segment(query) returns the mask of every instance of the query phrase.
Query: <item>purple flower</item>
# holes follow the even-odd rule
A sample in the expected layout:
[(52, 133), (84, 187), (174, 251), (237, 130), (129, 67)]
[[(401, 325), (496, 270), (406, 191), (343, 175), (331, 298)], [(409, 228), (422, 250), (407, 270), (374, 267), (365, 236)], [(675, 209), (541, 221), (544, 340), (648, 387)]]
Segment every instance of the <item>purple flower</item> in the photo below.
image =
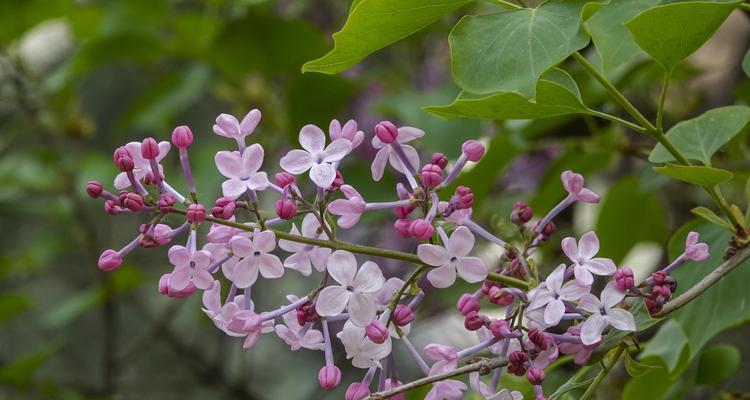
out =
[(257, 279), (259, 271), (265, 279), (273, 279), (281, 277), (284, 271), (283, 265), (278, 257), (270, 253), (276, 246), (275, 234), (270, 231), (258, 231), (253, 234), (253, 239), (240, 236), (236, 236), (231, 240), (229, 245), (234, 255), (243, 258), (236, 265), (232, 274), (232, 280), (237, 287), (242, 288), (246, 288), (254, 284)]
[[(332, 251), (331, 249), (319, 247), (313, 245), (294, 242), (283, 239), (279, 241), (279, 247), (288, 252), (293, 253), (284, 260), (284, 266), (298, 271), (304, 276), (310, 276), (313, 266), (318, 272), (323, 272), (326, 268), (326, 262)], [(303, 219), (301, 226), (301, 236), (305, 237), (319, 239), (323, 234), (323, 232), (319, 232), (320, 224), (314, 214), (307, 214)], [(293, 223), (290, 234), (299, 236), (300, 232)]]
[(564, 284), (563, 283), (566, 265), (561, 263), (548, 277), (546, 281), (527, 294), (530, 300), (529, 311), (544, 307), (544, 323), (552, 326), (557, 325), (565, 312), (565, 306), (564, 301), (574, 301), (579, 299), (586, 294), (590, 292), (590, 286), (581, 284), (576, 280), (570, 281)]
[[(297, 318), (297, 310), (295, 309), (281, 316), (285, 324), (279, 324), (275, 326), (276, 334), (290, 346), (292, 351), (296, 351), (303, 347), (311, 350), (323, 350), (325, 345), (323, 335), (319, 330), (311, 329), (309, 325), (305, 326), (300, 325)], [(286, 296), (290, 302), (294, 302), (299, 299), (295, 296)]]
[(242, 150), (242, 153), (235, 151), (218, 151), (215, 157), (215, 163), (220, 173), (229, 179), (222, 183), (222, 191), (224, 196), (231, 199), (236, 199), (248, 190), (263, 190), (267, 188), (269, 183), (266, 173), (258, 171), (263, 161), (264, 153), (263, 148), (258, 144), (254, 144)]
[(365, 328), (356, 326), (351, 321), (347, 321), (342, 330), (337, 336), (341, 341), (345, 349), (348, 359), (352, 359), (352, 365), (357, 368), (368, 368), (380, 366), (380, 360), (386, 357), (391, 353), (392, 346), (392, 342), (389, 337), (381, 344), (377, 344), (371, 341), (366, 335)]
[[(454, 370), (457, 368), (458, 358), (456, 350), (448, 346), (437, 344), (430, 344), (425, 347), (424, 351), (426, 356), (435, 361), (428, 372), (430, 376)], [(426, 395), (425, 400), (459, 400), (463, 398), (463, 394), (467, 389), (466, 383), (456, 380), (448, 379), (434, 383), (431, 390)]]
[[(375, 181), (381, 181), (387, 162), (400, 173), (408, 173), (408, 171), (404, 171), (402, 167), (402, 163), (392, 145), (383, 143), (376, 135), (372, 140), (372, 146), (379, 150), (376, 154), (371, 167), (372, 176)], [(419, 129), (411, 127), (402, 127), (398, 129), (398, 136), (396, 140), (409, 163), (412, 170), (417, 170), (420, 164), (419, 155), (414, 147), (404, 144), (413, 140), (424, 136), (425, 132)]]
[(347, 121), (342, 128), (338, 120), (335, 119), (331, 121), (329, 128), (329, 136), (332, 141), (339, 139), (344, 139), (350, 142), (352, 150), (358, 147), (364, 141), (364, 132), (358, 130), (356, 121), (352, 120)]
[(480, 378), (480, 374), (478, 372), (474, 372), (469, 375), (470, 386), (485, 400), (523, 400), (523, 396), (521, 392), (513, 391), (512, 392), (507, 389), (503, 389), (497, 392), (488, 385), (482, 382)]
[(296, 149), (289, 151), (280, 161), (281, 167), (288, 172), (295, 175), (301, 174), (309, 170), (309, 175), (312, 181), (319, 187), (325, 189), (330, 188), (336, 177), (336, 170), (333, 164), (339, 161), (351, 151), (352, 146), (350, 141), (342, 138), (334, 140), (326, 147), (325, 133), (315, 125), (305, 125), (299, 133), (299, 141), (304, 150)]
[(207, 268), (211, 263), (211, 254), (206, 251), (200, 250), (192, 253), (184, 246), (175, 245), (170, 248), (168, 252), (168, 257), (170, 261), (175, 267), (169, 279), (168, 284), (171, 289), (175, 291), (179, 291), (187, 287), (191, 281), (197, 288), (204, 290), (212, 287), (214, 281), (213, 277)]
[(684, 250), (685, 257), (693, 261), (699, 262), (707, 259), (710, 255), (709, 250), (709, 246), (704, 243), (698, 243), (699, 237), (699, 233), (697, 232), (691, 231), (687, 236), (685, 244), (685, 252)]
[(599, 242), (598, 238), (594, 232), (590, 231), (583, 235), (577, 245), (574, 237), (567, 237), (563, 239), (561, 244), (563, 251), (570, 260), (573, 261), (574, 274), (577, 281), (583, 285), (591, 285), (593, 281), (592, 274), (608, 276), (614, 274), (616, 270), (616, 266), (612, 260), (605, 258), (593, 258), (599, 250)]
[(429, 265), (437, 267), (428, 271), (427, 278), (434, 287), (445, 288), (451, 286), (455, 281), (457, 272), (466, 282), (473, 283), (480, 282), (486, 278), (488, 273), (487, 268), (481, 259), (468, 256), (474, 245), (474, 237), (468, 228), (462, 226), (457, 228), (443, 246), (424, 244), (418, 246), (417, 253), (420, 260)]
[(562, 184), (572, 199), (588, 203), (598, 203), (600, 200), (600, 196), (596, 193), (589, 189), (584, 187), (584, 179), (582, 175), (571, 171), (564, 171), (561, 175)]
[(340, 217), (337, 222), (338, 226), (344, 229), (347, 229), (352, 227), (358, 222), (366, 207), (366, 203), (358, 192), (351, 185), (342, 185), (340, 188), (346, 197), (346, 199), (339, 199), (335, 200), (329, 204), (328, 209), (329, 212)]
[[(150, 161), (142, 157), (142, 142), (130, 142), (124, 146), (131, 156), (134, 163), (134, 167), (132, 171), (136, 180), (140, 180), (146, 177), (150, 173), (151, 169)], [(121, 172), (116, 177), (114, 181), (114, 186), (119, 190), (127, 189), (131, 184), (126, 172)], [(163, 141), (158, 143), (159, 154), (154, 159), (157, 164), (167, 155), (171, 147), (170, 143), (166, 141)], [(164, 177), (163, 168), (159, 163), (159, 175)]]
[(229, 114), (223, 113), (216, 118), (216, 122), (213, 126), (213, 130), (215, 134), (229, 138), (240, 140), (254, 132), (261, 118), (261, 112), (256, 109), (251, 109), (240, 122), (235, 116)]
[(633, 315), (629, 312), (621, 308), (616, 308), (616, 305), (625, 297), (625, 293), (619, 291), (616, 286), (616, 282), (610, 282), (603, 290), (601, 294), (601, 300), (592, 294), (587, 294), (580, 299), (578, 306), (591, 314), (581, 325), (581, 340), (584, 345), (592, 345), (600, 341), (602, 333), (608, 325), (622, 331), (635, 331), (636, 327)]

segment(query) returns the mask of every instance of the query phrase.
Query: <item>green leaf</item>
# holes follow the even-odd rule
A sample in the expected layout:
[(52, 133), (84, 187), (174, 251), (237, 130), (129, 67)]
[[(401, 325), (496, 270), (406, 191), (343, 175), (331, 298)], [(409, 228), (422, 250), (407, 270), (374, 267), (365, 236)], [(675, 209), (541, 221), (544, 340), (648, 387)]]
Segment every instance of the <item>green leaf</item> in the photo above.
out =
[(464, 17), (453, 29), (449, 37), (454, 81), (467, 92), (481, 94), (515, 91), (528, 98), (534, 97), (537, 81), (545, 71), (558, 64), (571, 54), (587, 45), (588, 37), (581, 26), (581, 8), (589, 1), (585, 0), (551, 0), (534, 9), (526, 8), (509, 10), (490, 14)]
[(664, 167), (653, 167), (654, 171), (688, 183), (704, 186), (714, 186), (731, 180), (734, 175), (730, 172), (722, 169), (700, 166), (690, 166), (667, 163)]
[(410, 35), (433, 23), (443, 16), (471, 2), (471, 0), (361, 0), (353, 7), (345, 24), (341, 30), (332, 35), (335, 42), (334, 49), (322, 57), (305, 63), (302, 68), (302, 72), (317, 72), (331, 74), (340, 72), (360, 61), (370, 54)]
[(646, 364), (654, 364), (648, 360), (660, 359), (670, 376), (671, 377), (679, 376), (689, 364), (690, 358), (690, 347), (686, 336), (680, 324), (673, 320), (669, 320), (662, 325), (654, 336), (648, 343), (645, 350), (641, 354), (639, 359)]
[(741, 353), (737, 347), (730, 345), (717, 345), (704, 351), (700, 358), (696, 379), (696, 383), (707, 385), (716, 385), (733, 376), (740, 366), (741, 358)]
[(705, 1), (683, 2), (654, 7), (642, 12), (625, 23), (637, 44), (668, 71), (672, 70), (687, 57), (703, 45), (716, 31), (728, 16), (741, 1), (737, 0), (730, 2), (715, 2)]
[(28, 386), (35, 372), (50, 358), (60, 349), (59, 343), (52, 343), (45, 346), (31, 354), (19, 358), (12, 361), (0, 368), (0, 382), (15, 386), (21, 388)]
[(641, 376), (658, 367), (646, 364), (638, 362), (631, 357), (630, 353), (627, 353), (625, 357), (625, 367), (628, 374), (632, 377), (636, 377)]
[(12, 293), (7, 293), (0, 296), (0, 325), (12, 319), (27, 310), (31, 305), (31, 301), (27, 294), (20, 293)]
[(596, 228), (601, 244), (600, 254), (613, 259), (616, 263), (622, 260), (628, 252), (636, 243), (647, 241), (662, 243), (668, 238), (666, 227), (666, 213), (661, 202), (654, 192), (643, 189), (636, 177), (629, 177), (620, 181), (607, 192), (602, 201), (599, 217)]
[(574, 375), (572, 378), (559, 387), (557, 389), (553, 394), (548, 397), (548, 400), (557, 400), (561, 398), (565, 394), (575, 389), (588, 387), (594, 380), (594, 378), (585, 379), (580, 381), (577, 380), (578, 377)]
[(692, 209), (691, 212), (696, 215), (714, 224), (721, 226), (730, 231), (733, 232), (735, 231), (731, 223), (716, 214), (711, 210), (705, 207), (700, 206)]
[(621, 398), (624, 400), (661, 400), (663, 396), (674, 382), (669, 379), (666, 369), (662, 367), (657, 367), (645, 374), (632, 379), (625, 385)]
[(500, 120), (511, 119), (528, 119), (547, 118), (555, 116), (578, 113), (589, 113), (582, 101), (575, 81), (565, 71), (555, 68), (542, 75), (537, 84), (536, 99), (528, 99), (515, 92), (504, 92), (485, 97), (477, 97), (468, 93), (464, 92), (450, 105), (425, 107), (424, 110), (446, 119), (461, 118), (470, 118)]
[(742, 64), (742, 68), (745, 73), (749, 78), (750, 76), (750, 48), (746, 53), (743, 59)]
[[(750, 119), (750, 108), (743, 106), (727, 106), (710, 110), (698, 117), (680, 122), (670, 129), (666, 135), (675, 146), (679, 150), (689, 159), (699, 161), (710, 167), (712, 156), (724, 145), (734, 137), (743, 132)], [(661, 163), (675, 161), (675, 159), (662, 144), (658, 144), (650, 154), (649, 161), (653, 163)]]

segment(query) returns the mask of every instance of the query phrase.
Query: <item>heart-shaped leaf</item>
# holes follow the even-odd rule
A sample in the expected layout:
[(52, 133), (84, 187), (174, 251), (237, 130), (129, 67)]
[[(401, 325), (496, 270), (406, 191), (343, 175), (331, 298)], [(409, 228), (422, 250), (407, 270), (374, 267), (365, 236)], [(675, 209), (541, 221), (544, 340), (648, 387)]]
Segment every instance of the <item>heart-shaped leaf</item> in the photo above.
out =
[(731, 180), (734, 176), (731, 172), (721, 169), (702, 166), (689, 166), (668, 163), (661, 167), (653, 167), (654, 171), (688, 183), (704, 186), (714, 186)]

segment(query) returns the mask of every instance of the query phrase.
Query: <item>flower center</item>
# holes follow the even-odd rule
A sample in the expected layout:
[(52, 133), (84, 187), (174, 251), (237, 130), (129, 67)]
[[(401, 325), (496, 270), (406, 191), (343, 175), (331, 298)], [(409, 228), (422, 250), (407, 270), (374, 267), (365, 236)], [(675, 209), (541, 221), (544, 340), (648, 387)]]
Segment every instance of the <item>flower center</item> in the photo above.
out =
[(261, 252), (256, 250), (253, 254), (256, 258), (257, 257), (261, 255)]
[(599, 311), (601, 315), (606, 315), (606, 309), (604, 307), (600, 307)]
[(195, 262), (193, 261), (191, 261), (189, 262), (190, 268), (194, 269), (195, 267)]
[(351, 292), (355, 291), (354, 290), (353, 286), (347, 286), (346, 289), (347, 291)]
[(455, 264), (457, 261), (458, 260), (457, 257), (453, 256), (452, 258), (451, 256), (450, 262), (451, 264)]

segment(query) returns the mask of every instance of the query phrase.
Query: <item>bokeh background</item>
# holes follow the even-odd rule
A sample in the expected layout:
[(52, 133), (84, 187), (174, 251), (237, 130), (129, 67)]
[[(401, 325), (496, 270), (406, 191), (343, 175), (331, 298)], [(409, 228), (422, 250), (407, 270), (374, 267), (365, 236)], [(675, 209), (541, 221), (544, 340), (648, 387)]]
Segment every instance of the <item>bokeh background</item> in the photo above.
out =
[[(234, 145), (210, 132), (214, 119), (222, 111), (242, 116), (251, 108), (261, 108), (264, 117), (253, 138), (266, 146), (266, 170), (275, 173), (277, 158), (295, 144), (300, 127), (311, 122), (326, 129), (332, 118), (357, 120), (369, 137), (376, 122), (385, 118), (429, 132), (417, 145), (425, 158), (436, 150), (456, 158), (463, 140), (480, 137), (489, 147), (488, 157), (458, 180), (474, 189), (476, 219), (503, 235), (514, 233), (506, 218), (514, 201), (526, 200), (539, 216), (562, 198), (558, 175), (567, 168), (582, 172), (605, 199), (600, 206), (579, 206), (560, 217), (560, 235), (579, 234), (596, 227), (602, 241), (602, 254), (645, 275), (667, 260), (666, 245), (671, 233), (690, 219), (689, 208), (706, 202), (703, 193), (654, 174), (644, 161), (652, 143), (589, 118), (569, 117), (535, 121), (443, 121), (420, 110), (422, 106), (448, 103), (458, 93), (451, 80), (447, 33), (459, 16), (449, 17), (373, 56), (340, 75), (301, 74), (300, 65), (325, 53), (331, 46), (330, 34), (343, 26), (349, 7), (349, 1), (181, 0), (0, 0), (0, 399), (307, 399), (342, 398), (343, 392), (323, 393), (315, 379), (323, 354), (303, 350), (294, 354), (273, 334), (265, 336), (252, 352), (242, 351), (240, 341), (223, 336), (200, 311), (200, 295), (181, 301), (160, 296), (156, 289), (158, 277), (169, 270), (165, 249), (137, 249), (117, 272), (105, 275), (95, 265), (102, 249), (122, 247), (138, 232), (139, 217), (105, 215), (101, 203), (85, 196), (85, 181), (96, 178), (110, 187), (117, 171), (110, 158), (114, 147), (150, 135), (167, 141), (174, 125), (189, 124), (197, 138), (190, 154), (201, 199), (216, 199), (221, 179), (213, 164), (213, 153)], [(737, 11), (709, 43), (680, 68), (667, 103), (667, 122), (688, 118), (708, 108), (750, 100), (750, 82), (739, 67), (750, 40), (750, 19)], [(452, 306), (468, 286), (430, 293), (411, 339), (420, 347), (435, 339), (459, 345), (470, 343)], [(711, 343), (735, 346), (743, 359), (736, 375), (711, 384), (692, 381), (675, 398), (741, 397), (749, 388), (747, 329), (740, 325), (712, 339)], [(651, 112), (658, 97), (660, 70), (641, 58), (621, 68), (617, 80), (634, 102)], [(341, 172), (371, 201), (393, 199), (395, 178), (391, 175), (375, 186), (369, 177), (370, 145), (350, 157)], [(416, 244), (398, 239), (391, 231), (392, 217), (371, 216), (345, 239), (411, 251)], [(287, 292), (304, 293), (317, 283), (289, 272), (283, 280), (263, 284), (253, 292), (260, 310), (277, 306)], [(603, 384), (601, 398), (637, 396), (644, 383), (633, 385), (621, 367)], [(738, 182), (747, 177), (747, 135), (742, 135), (728, 147), (721, 161), (739, 171)], [(595, 84), (571, 66), (588, 104), (613, 109)], [(171, 183), (183, 190), (175, 155), (164, 163)], [(550, 270), (562, 258), (553, 248), (539, 255)], [(403, 274), (404, 265), (379, 261), (388, 274)], [(565, 365), (548, 380), (558, 384), (573, 370)], [(363, 372), (346, 369), (343, 382), (359, 379)], [(490, 263), (498, 257), (489, 246), (483, 254)], [(742, 183), (728, 196), (740, 199)], [(687, 368), (699, 369), (698, 359)], [(473, 12), (487, 7), (476, 3)]]

